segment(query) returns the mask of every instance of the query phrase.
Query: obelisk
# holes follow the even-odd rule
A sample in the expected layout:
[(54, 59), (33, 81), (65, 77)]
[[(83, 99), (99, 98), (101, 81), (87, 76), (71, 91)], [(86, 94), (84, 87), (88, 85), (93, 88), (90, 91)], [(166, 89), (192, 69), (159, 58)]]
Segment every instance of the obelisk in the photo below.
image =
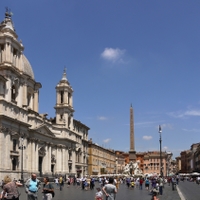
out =
[(134, 142), (134, 118), (132, 105), (131, 103), (130, 112), (130, 146), (129, 157), (129, 161), (136, 162), (136, 154)]

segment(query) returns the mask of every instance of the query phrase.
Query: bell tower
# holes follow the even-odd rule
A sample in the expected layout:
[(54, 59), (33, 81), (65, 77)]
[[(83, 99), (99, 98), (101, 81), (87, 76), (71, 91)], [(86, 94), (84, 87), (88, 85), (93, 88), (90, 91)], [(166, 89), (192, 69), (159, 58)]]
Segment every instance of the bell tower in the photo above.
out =
[(74, 111), (73, 106), (73, 90), (69, 83), (67, 79), (66, 70), (66, 68), (65, 67), (63, 74), (63, 76), (59, 83), (57, 84), (56, 89), (56, 104), (54, 108), (55, 108), (56, 112), (56, 124), (62, 124), (67, 128), (72, 129), (73, 115)]

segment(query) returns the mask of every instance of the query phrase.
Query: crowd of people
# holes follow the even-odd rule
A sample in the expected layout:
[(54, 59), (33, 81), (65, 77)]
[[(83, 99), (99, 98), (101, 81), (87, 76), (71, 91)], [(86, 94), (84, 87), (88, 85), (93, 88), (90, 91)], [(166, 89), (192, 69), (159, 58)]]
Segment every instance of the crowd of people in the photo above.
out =
[[(24, 183), (25, 192), (27, 193), (27, 200), (38, 200), (38, 192), (40, 188), (43, 194), (43, 200), (50, 200), (54, 197), (55, 193), (54, 189), (62, 191), (65, 184), (69, 187), (73, 185), (82, 190), (87, 191), (96, 189), (95, 200), (103, 200), (105, 195), (105, 200), (115, 200), (117, 195), (117, 191), (119, 190), (120, 184), (125, 184), (128, 189), (132, 189), (136, 188), (140, 190), (146, 189), (152, 196), (152, 200), (158, 200), (158, 196), (163, 194), (163, 190), (165, 183), (172, 187), (172, 190), (175, 190), (177, 184), (178, 185), (180, 180), (184, 181), (184, 178), (180, 178), (179, 176), (167, 177), (165, 178), (160, 176), (158, 177), (97, 177), (84, 177), (80, 178), (74, 177), (67, 177), (59, 176), (54, 178), (56, 179), (50, 181), (48, 177), (43, 177), (43, 183), (37, 178), (36, 174), (32, 174), (30, 178)], [(1, 200), (10, 199), (15, 200), (19, 200), (20, 194), (18, 191), (18, 187), (22, 186), (23, 184), (16, 180), (11, 180), (10, 176), (6, 176), (2, 181), (1, 185), (3, 190), (1, 193), (0, 198)], [(195, 180), (198, 185), (200, 182), (200, 178), (196, 178)], [(190, 180), (191, 179), (185, 179)]]

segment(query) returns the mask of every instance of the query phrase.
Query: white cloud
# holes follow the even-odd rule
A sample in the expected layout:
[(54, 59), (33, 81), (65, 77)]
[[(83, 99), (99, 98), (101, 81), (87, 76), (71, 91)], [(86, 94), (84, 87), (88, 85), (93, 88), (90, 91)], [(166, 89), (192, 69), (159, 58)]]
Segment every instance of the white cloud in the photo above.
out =
[(103, 121), (106, 120), (107, 120), (107, 118), (103, 116), (99, 116), (98, 119), (99, 120)]
[(110, 142), (111, 139), (110, 140), (109, 138), (102, 141), (105, 143), (106, 143)]
[(175, 112), (171, 112), (167, 114), (175, 118), (184, 118), (190, 116), (200, 116), (200, 110), (188, 110), (184, 112), (179, 111)]
[(168, 148), (169, 147), (165, 146), (162, 148), (166, 151)]
[(191, 116), (200, 116), (200, 110), (189, 110), (190, 111), (186, 111), (184, 114), (184, 115)]
[(106, 60), (113, 62), (123, 62), (123, 57), (125, 53), (126, 50), (122, 50), (118, 48), (114, 49), (115, 48), (105, 48), (103, 52), (101, 53), (101, 57)]
[(143, 139), (146, 140), (151, 140), (152, 138), (152, 136), (143, 136)]
[(200, 132), (200, 129), (182, 129), (183, 131), (190, 132)]
[(148, 121), (150, 122), (147, 121), (145, 122), (138, 122), (133, 125), (143, 125), (141, 126), (146, 125), (150, 125), (156, 123), (152, 121)]

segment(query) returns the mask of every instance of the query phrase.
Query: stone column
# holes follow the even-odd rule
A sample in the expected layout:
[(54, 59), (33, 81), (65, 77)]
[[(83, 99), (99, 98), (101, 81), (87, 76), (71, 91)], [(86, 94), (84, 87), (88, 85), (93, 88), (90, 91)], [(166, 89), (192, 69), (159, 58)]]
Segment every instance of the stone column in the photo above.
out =
[(6, 143), (7, 141), (6, 142), (7, 137), (6, 139), (7, 135), (3, 132), (2, 133), (2, 149), (4, 153), (0, 153), (2, 154), (2, 161), (1, 159), (2, 163), (1, 161), (2, 169), (6, 169), (6, 164), (5, 160), (7, 159), (7, 155), (6, 155), (8, 151), (7, 147), (8, 147)]
[[(11, 89), (9, 89), (6, 95), (6, 100), (10, 102), (11, 100)], [(6, 83), (6, 88), (11, 88), (12, 87), (12, 83), (11, 80), (8, 80)], [(9, 76), (8, 74), (6, 78), (10, 77)]]
[(4, 49), (2, 51), (2, 62), (5, 62), (6, 60), (6, 51), (5, 47), (6, 49), (6, 44), (4, 44)]
[(63, 146), (62, 148), (62, 172), (66, 171), (65, 170), (65, 150)]
[(7, 42), (5, 46), (6, 50), (6, 60), (7, 62), (11, 62), (10, 58), (11, 52), (11, 46), (9, 42)]
[(73, 99), (72, 92), (70, 96), (72, 97), (70, 97), (70, 101), (71, 105), (70, 103), (71, 107), (73, 107)]
[(22, 59), (23, 53), (21, 52), (19, 52), (19, 53), (18, 57), (19, 55), (18, 62), (18, 66), (20, 70), (24, 70), (22, 68)]
[(36, 172), (39, 172), (38, 168), (39, 170), (39, 159), (38, 146), (38, 141), (36, 141), (36, 145), (35, 143), (36, 147), (36, 150), (35, 155), (36, 159), (35, 157), (36, 168)]
[(34, 106), (33, 103), (34, 105), (33, 98), (33, 93), (32, 92), (30, 98), (30, 102), (29, 106), (32, 110)]
[(76, 161), (76, 157), (75, 150), (72, 150), (72, 160), (71, 158), (72, 162), (72, 173), (76, 173), (75, 165)]
[(10, 156), (10, 144), (11, 144), (10, 140), (10, 136), (11, 135), (7, 134), (5, 136), (5, 141), (4, 148), (5, 146), (4, 151), (5, 157), (4, 161), (5, 165), (4, 165), (6, 170), (9, 169), (10, 169), (10, 165), (11, 161)]
[(60, 171), (60, 157), (59, 152), (59, 148), (57, 145), (56, 150), (56, 172), (59, 173)]
[(44, 168), (46, 174), (48, 171), (49, 159), (48, 161), (49, 155), (48, 146), (46, 145), (48, 145), (46, 142), (45, 148), (46, 156), (45, 154), (44, 161), (44, 165), (45, 167)]
[[(21, 99), (22, 95), (22, 90), (21, 83), (19, 80), (18, 89), (17, 102), (17, 104), (20, 108), (22, 105), (22, 97)], [(19, 116), (21, 117), (20, 113)]]
[(56, 99), (57, 104), (60, 104), (61, 100), (60, 101), (61, 96), (60, 98), (60, 93), (57, 89), (57, 101)]
[(17, 51), (16, 63), (16, 67), (19, 68), (20, 55), (20, 53), (21, 52)]
[[(3, 134), (4, 133), (0, 132), (0, 152), (3, 152)], [(3, 162), (3, 158), (2, 160), (3, 156), (3, 153), (0, 153), (0, 164), (1, 162), (0, 169), (4, 168), (3, 167), (3, 164), (2, 166)]]
[(16, 61), (15, 63), (15, 57), (13, 55), (13, 50), (14, 50), (12, 46), (11, 45), (10, 52), (11, 50), (10, 61), (16, 68), (16, 63), (15, 65)]
[(2, 63), (2, 54), (3, 52), (0, 45), (0, 63)]
[(62, 151), (59, 145), (58, 152), (58, 159), (59, 157), (58, 164), (58, 169), (60, 173), (62, 171), (61, 166), (62, 168)]
[(51, 173), (51, 153), (52, 155), (51, 149), (51, 145), (49, 143), (49, 150), (48, 148), (49, 154), (48, 161), (49, 159), (48, 166), (48, 173)]
[(35, 90), (34, 93), (34, 99), (33, 110), (36, 112), (38, 112), (38, 90)]
[(69, 172), (69, 162), (68, 164), (69, 156), (69, 152), (67, 148), (65, 151), (65, 156), (66, 154), (65, 159), (66, 163), (65, 161), (66, 164), (66, 172)]
[(23, 89), (23, 105), (27, 106), (27, 84), (28, 83), (24, 82)]
[(28, 139), (24, 138), (23, 145), (25, 148), (23, 150), (23, 168), (24, 170), (27, 169), (27, 161), (26, 157), (27, 153), (27, 140)]
[(27, 166), (28, 172), (31, 168), (31, 163), (32, 159), (31, 150), (31, 144), (30, 140), (31, 139), (27, 140), (27, 144), (26, 149), (28, 157), (27, 160)]
[(63, 96), (64, 100), (64, 104), (67, 104), (68, 100), (68, 92), (65, 88), (64, 93), (64, 98)]
[(32, 161), (31, 165), (32, 163), (32, 172), (35, 172), (35, 145), (33, 140), (31, 140), (31, 149)]

